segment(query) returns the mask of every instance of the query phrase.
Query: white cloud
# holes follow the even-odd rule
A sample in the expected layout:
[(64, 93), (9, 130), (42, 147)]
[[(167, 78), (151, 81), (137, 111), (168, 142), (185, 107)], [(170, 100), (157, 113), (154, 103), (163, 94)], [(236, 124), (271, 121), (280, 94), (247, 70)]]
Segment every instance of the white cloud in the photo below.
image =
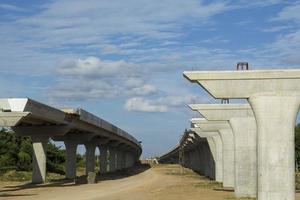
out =
[(105, 55), (108, 54), (115, 54), (120, 52), (120, 50), (118, 46), (110, 44), (108, 44), (104, 45), (101, 49), (101, 54)]
[(96, 57), (89, 57), (84, 59), (67, 59), (60, 64), (57, 70), (59, 79), (64, 81), (53, 86), (49, 89), (50, 91), (48, 95), (52, 97), (52, 98), (74, 100), (82, 100), (100, 98), (107, 98), (125, 96), (143, 96), (155, 94), (157, 91), (156, 87), (143, 81), (144, 73), (140, 70), (139, 70), (137, 65), (120, 60), (115, 61), (111, 60), (102, 60)]
[(158, 99), (157, 102), (170, 106), (177, 107), (186, 105), (191, 103), (195, 103), (200, 100), (200, 97), (196, 95), (184, 94), (180, 96), (169, 96), (163, 97)]
[(136, 96), (142, 96), (156, 93), (157, 91), (157, 90), (154, 86), (149, 84), (144, 84), (146, 85), (142, 85), (137, 87), (132, 88), (128, 93), (131, 95)]
[(166, 96), (155, 99), (148, 99), (140, 97), (134, 97), (127, 100), (124, 106), (124, 108), (128, 111), (150, 112), (166, 112), (172, 109), (173, 108), (183, 107), (191, 103), (194, 103), (199, 102), (200, 97), (196, 95), (192, 95), (184, 94), (180, 96), (174, 96), (176, 95), (170, 96), (166, 95)]
[[(86, 0), (88, 1), (75, 0), (71, 1), (67, 0), (58, 0), (45, 5), (41, 12), (37, 14), (17, 20), (15, 25), (25, 30), (30, 38), (41, 40), (51, 46), (56, 45), (60, 46), (74, 44), (84, 44), (88, 45), (108, 39), (114, 36), (124, 36), (129, 35), (137, 37), (138, 36), (157, 39), (172, 38), (179, 36), (184, 32), (181, 28), (185, 23), (191, 23), (204, 24), (214, 16), (227, 10), (227, 5), (222, 2), (205, 3), (197, 0), (188, 0), (184, 1), (178, 0), (154, 0), (150, 2), (137, 0), (128, 0), (125, 4), (123, 0), (109, 1), (111, 0), (103, 0), (100, 2), (97, 0)], [(117, 51), (110, 46), (104, 52)]]
[(151, 102), (150, 101), (140, 97), (135, 97), (127, 100), (124, 106), (124, 108), (128, 111), (148, 112), (165, 112), (168, 110), (167, 106), (163, 105), (156, 104)]
[(133, 71), (134, 64), (130, 63), (128, 63), (122, 60), (114, 61), (108, 60), (110, 61), (103, 61), (96, 57), (89, 57), (85, 59), (71, 59), (63, 61), (63, 62), (60, 67), (59, 66), (58, 72), (64, 75), (77, 76), (93, 77), (110, 76), (121, 76), (128, 71)]
[(52, 99), (55, 99), (71, 101), (75, 100), (77, 101), (91, 99), (92, 99), (114, 98), (120, 95), (122, 90), (119, 86), (115, 85), (111, 85), (100, 80), (95, 80), (89, 81), (85, 79), (77, 79), (75, 80), (65, 80), (61, 83), (52, 87), (48, 92), (48, 96)]
[(289, 6), (287, 6), (280, 11), (275, 19), (275, 20), (279, 20), (292, 21), (298, 23), (300, 23), (300, 11), (299, 13), (300, 7), (300, 3), (299, 1)]

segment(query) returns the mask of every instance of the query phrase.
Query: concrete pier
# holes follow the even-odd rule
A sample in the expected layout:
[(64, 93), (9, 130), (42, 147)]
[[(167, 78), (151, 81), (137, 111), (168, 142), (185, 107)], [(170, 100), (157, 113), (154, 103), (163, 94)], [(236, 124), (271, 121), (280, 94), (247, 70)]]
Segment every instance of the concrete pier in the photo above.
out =
[(66, 150), (66, 160), (65, 164), (66, 178), (68, 179), (72, 179), (76, 178), (76, 158), (77, 142), (71, 141), (64, 141), (65, 146)]
[(45, 182), (46, 178), (46, 151), (47, 147), (48, 139), (35, 137), (34, 139), (33, 137), (33, 154), (32, 173), (32, 183), (36, 183), (37, 184)]
[(88, 173), (91, 172), (95, 172), (95, 155), (96, 145), (93, 143), (87, 143), (85, 144), (86, 152), (86, 175), (90, 174)]
[(204, 131), (208, 131), (219, 132), (222, 141), (223, 159), (223, 174), (222, 172), (223, 178), (223, 187), (229, 188), (230, 187), (234, 188), (234, 178), (235, 174), (234, 167), (234, 142), (232, 130), (228, 122), (224, 121), (207, 121), (206, 119), (202, 118), (194, 118), (190, 121), (196, 126)]
[(218, 182), (223, 182), (223, 177), (222, 172), (223, 174), (222, 159), (222, 142), (220, 136), (218, 132), (205, 132), (203, 131), (199, 128), (191, 128), (190, 130), (194, 132), (200, 136), (200, 137), (207, 138), (208, 143), (212, 153), (215, 163), (215, 180)]
[(184, 72), (184, 75), (187, 79), (200, 85), (216, 98), (228, 99), (233, 98), (247, 99), (253, 109), (257, 125), (258, 180), (258, 200), (295, 200), (295, 167), (294, 162), (295, 158), (294, 129), (297, 115), (300, 103), (300, 69), (296, 70), (260, 70), (238, 71), (202, 71)]
[(111, 147), (110, 149), (109, 147), (109, 170), (110, 172), (114, 172), (116, 169), (116, 153), (115, 149)]
[(234, 140), (235, 174), (235, 196), (239, 198), (244, 197), (256, 197), (257, 193), (257, 142), (256, 123), (253, 114), (252, 109), (249, 104), (193, 104), (188, 106), (193, 110), (197, 111), (208, 120), (213, 121), (218, 121), (223, 120), (229, 122), (233, 131)]
[(108, 160), (107, 155), (107, 146), (103, 145), (102, 145), (99, 147), (100, 151), (100, 173), (104, 174), (105, 173), (107, 172), (107, 163), (108, 165), (107, 160)]

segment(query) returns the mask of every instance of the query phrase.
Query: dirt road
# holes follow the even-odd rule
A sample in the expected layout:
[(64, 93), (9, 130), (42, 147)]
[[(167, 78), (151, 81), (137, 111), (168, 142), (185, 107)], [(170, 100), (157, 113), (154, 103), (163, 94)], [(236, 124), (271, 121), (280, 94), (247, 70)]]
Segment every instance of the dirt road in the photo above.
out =
[[(95, 184), (88, 185), (86, 184), (62, 183), (50, 184), (38, 187), (14, 185), (8, 186), (0, 186), (0, 199), (28, 200), (29, 199), (54, 200), (66, 199), (91, 200), (158, 200), (225, 200), (233, 200), (233, 192), (218, 191), (212, 188), (218, 188), (219, 185), (200, 176), (192, 172), (187, 170), (184, 175), (181, 175), (179, 166), (175, 165), (162, 165), (148, 169), (142, 172), (132, 176), (110, 180), (103, 180)], [(300, 196), (298, 196), (296, 200), (300, 200)]]

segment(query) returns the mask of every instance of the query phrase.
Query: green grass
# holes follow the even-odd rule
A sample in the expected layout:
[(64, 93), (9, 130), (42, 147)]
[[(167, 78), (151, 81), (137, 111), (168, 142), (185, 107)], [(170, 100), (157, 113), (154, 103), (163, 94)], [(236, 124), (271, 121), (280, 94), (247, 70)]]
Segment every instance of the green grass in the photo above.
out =
[(0, 176), (0, 181), (16, 181), (18, 182), (27, 181), (31, 180), (32, 172), (22, 171), (11, 170), (5, 173)]
[(256, 198), (237, 198), (230, 196), (226, 197), (225, 196), (224, 200), (256, 200)]
[[(5, 173), (3, 173), (0, 177), (0, 181), (5, 182), (20, 182), (31, 181), (32, 176), (32, 172), (24, 171), (23, 171), (10, 170)], [(49, 182), (61, 179), (64, 179), (65, 177), (66, 176), (54, 173), (47, 173), (46, 182)]]

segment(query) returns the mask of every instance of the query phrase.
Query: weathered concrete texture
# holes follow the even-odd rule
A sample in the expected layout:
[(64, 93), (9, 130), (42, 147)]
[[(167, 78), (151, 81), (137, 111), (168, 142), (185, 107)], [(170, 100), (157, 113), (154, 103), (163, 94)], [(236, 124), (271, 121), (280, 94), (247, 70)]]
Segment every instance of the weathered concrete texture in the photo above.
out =
[(117, 151), (117, 162), (116, 167), (117, 165), (117, 170), (118, 170), (122, 169), (122, 165), (123, 155), (122, 151), (118, 150)]
[(107, 159), (108, 161), (107, 154), (107, 146), (103, 145), (102, 144), (99, 148), (100, 150), (100, 173), (104, 174), (105, 173), (107, 172)]
[(134, 162), (132, 154), (130, 152), (126, 152), (125, 156), (126, 154), (125, 159), (125, 167), (128, 168), (133, 166), (134, 164)]
[(235, 142), (235, 193), (236, 197), (257, 197), (257, 136), (256, 123), (254, 117), (237, 117), (230, 119), (230, 123), (233, 130)]
[(71, 141), (64, 141), (64, 142), (66, 149), (66, 160), (65, 164), (66, 178), (68, 179), (72, 179), (76, 178), (76, 158), (77, 142)]
[(114, 172), (116, 169), (116, 150), (114, 148), (110, 147), (109, 150), (109, 170), (110, 172)]
[(208, 164), (210, 172), (209, 176), (212, 180), (216, 180), (216, 166), (215, 162), (216, 152), (215, 153), (216, 149), (215, 144), (212, 138), (210, 137), (205, 138), (207, 139), (207, 143), (208, 145), (207, 150), (209, 157), (208, 155), (209, 160), (208, 158)]
[(279, 200), (283, 199), (292, 200), (295, 198), (295, 167), (294, 162), (295, 158), (294, 129), (296, 120), (296, 116), (299, 108), (300, 98), (300, 94), (283, 93), (261, 94), (250, 97), (249, 101), (253, 107), (254, 113), (257, 121), (258, 129), (258, 200)]
[(42, 138), (33, 138), (33, 161), (32, 165), (33, 171), (32, 179), (32, 183), (41, 183), (45, 182), (46, 176), (46, 150), (48, 139)]
[(216, 181), (219, 182), (223, 182), (223, 146), (222, 141), (220, 135), (215, 135), (211, 137), (213, 138), (216, 148), (216, 157), (215, 161), (216, 175)]
[(222, 157), (223, 167), (223, 174), (222, 172), (223, 178), (222, 177), (223, 182), (223, 187), (234, 187), (234, 140), (232, 130), (228, 122), (224, 121), (208, 121), (203, 118), (195, 118), (197, 119), (192, 119), (191, 122), (204, 131), (215, 131), (219, 132), (222, 141), (223, 159)]
[(256, 151), (257, 147), (256, 143), (257, 138), (256, 129), (256, 123), (254, 118), (252, 109), (249, 104), (193, 104), (188, 106), (194, 110), (197, 111), (202, 115), (208, 120), (213, 121), (218, 121), (220, 120), (229, 122), (233, 130), (234, 140), (234, 151), (235, 161), (234, 165), (235, 169), (235, 193), (236, 197), (256, 197), (257, 193), (257, 153)]
[(258, 141), (257, 145), (258, 159), (258, 200), (295, 200), (295, 175), (294, 158), (295, 154), (294, 149), (294, 128), (296, 120), (296, 116), (299, 109), (300, 99), (300, 69), (295, 70), (262, 70), (240, 71), (230, 71), (188, 72), (184, 72), (184, 76), (192, 82), (196, 82), (203, 87), (212, 95), (216, 98), (247, 98), (253, 109), (257, 125), (257, 133)]
[(95, 170), (95, 155), (96, 145), (93, 143), (87, 143), (85, 144), (86, 152), (86, 175), (90, 174), (88, 173), (90, 172), (94, 172)]
[(199, 128), (191, 128), (190, 130), (194, 132), (196, 134), (203, 138), (206, 138), (209, 146), (210, 152), (211, 150), (212, 157), (210, 157), (211, 161), (210, 159), (211, 164), (215, 170), (213, 171), (215, 172), (211, 172), (211, 178), (216, 180), (218, 182), (222, 182), (222, 158), (222, 142), (220, 136), (218, 132), (204, 132)]

